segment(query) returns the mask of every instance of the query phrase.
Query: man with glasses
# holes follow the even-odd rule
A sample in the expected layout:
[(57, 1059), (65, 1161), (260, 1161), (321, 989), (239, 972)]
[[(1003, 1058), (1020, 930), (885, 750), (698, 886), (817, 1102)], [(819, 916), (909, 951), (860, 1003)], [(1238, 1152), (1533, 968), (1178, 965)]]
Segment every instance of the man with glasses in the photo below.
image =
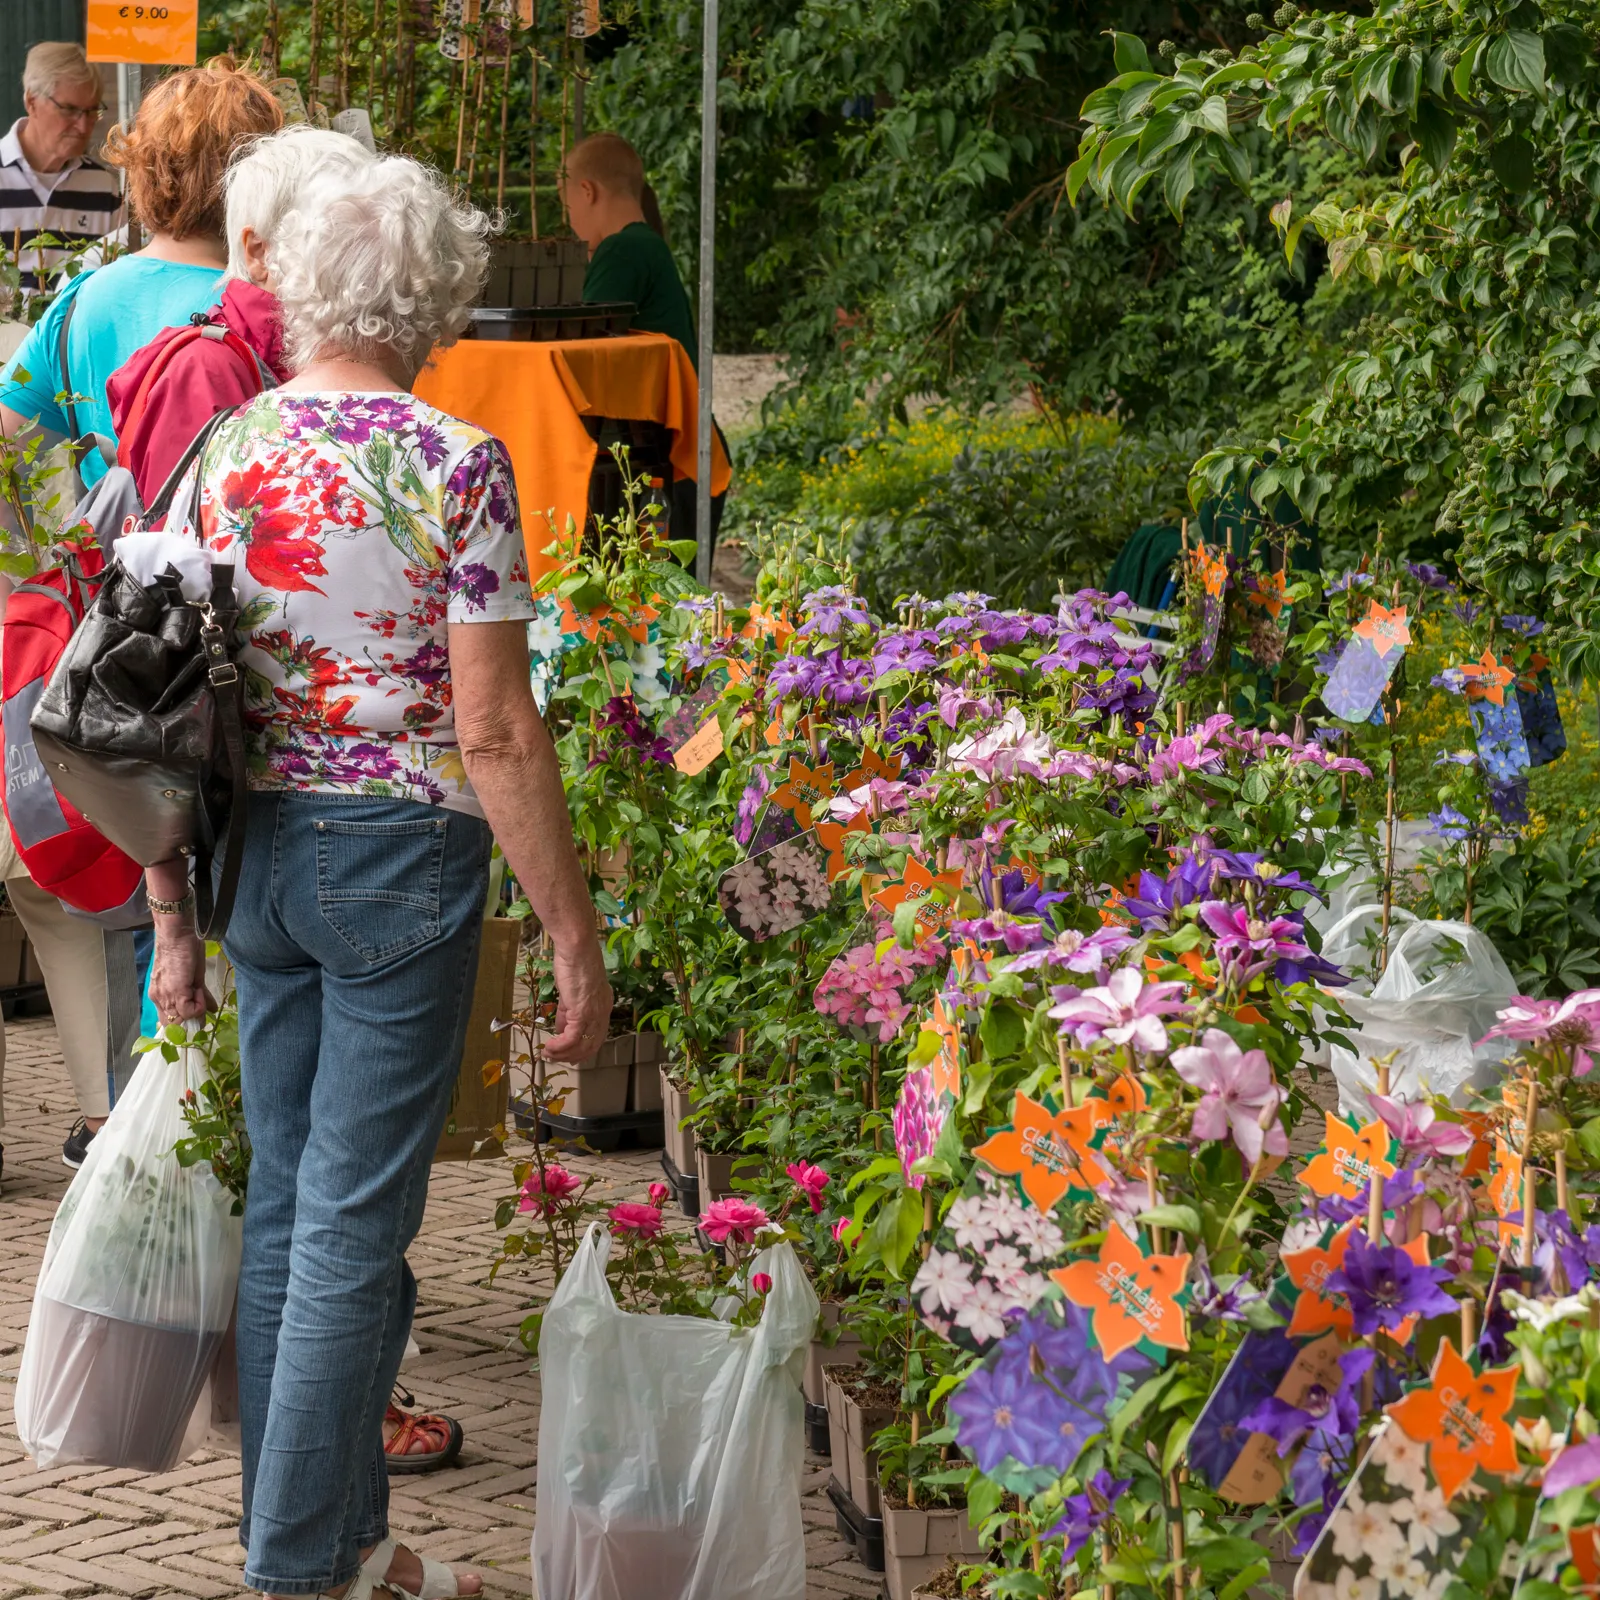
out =
[[(102, 111), (100, 78), (79, 43), (51, 42), (33, 46), (26, 58), (23, 83), (26, 113), (0, 141), (0, 242), (8, 252), (19, 244), (24, 293), (47, 287), (58, 264), (77, 249), (119, 229), (124, 219), (118, 176), (84, 155)], [(51, 244), (34, 242), (47, 235)]]

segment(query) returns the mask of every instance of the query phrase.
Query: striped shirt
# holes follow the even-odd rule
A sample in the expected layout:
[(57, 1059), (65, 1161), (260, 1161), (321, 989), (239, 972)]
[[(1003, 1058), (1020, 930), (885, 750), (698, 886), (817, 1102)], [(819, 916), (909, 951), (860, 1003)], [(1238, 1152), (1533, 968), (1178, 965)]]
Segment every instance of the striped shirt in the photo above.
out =
[[(81, 158), (52, 174), (37, 174), (28, 163), (18, 134), (26, 118), (18, 120), (0, 141), (0, 244), (8, 253), (20, 242), (21, 283), (25, 293), (45, 287), (58, 265), (78, 249), (122, 227), (123, 206), (118, 175), (87, 157)], [(60, 244), (29, 247), (39, 235), (48, 235)]]

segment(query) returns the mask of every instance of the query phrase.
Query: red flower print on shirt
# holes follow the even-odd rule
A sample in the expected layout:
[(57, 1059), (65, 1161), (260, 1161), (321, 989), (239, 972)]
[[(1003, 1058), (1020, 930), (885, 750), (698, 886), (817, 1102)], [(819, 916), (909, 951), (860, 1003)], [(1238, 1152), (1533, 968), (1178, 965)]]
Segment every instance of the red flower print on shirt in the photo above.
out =
[(283, 481), (278, 463), (270, 459), (251, 461), (243, 472), (230, 473), (222, 482), (222, 503), (246, 546), (245, 565), (252, 576), (263, 585), (285, 591), (323, 592), (309, 577), (326, 575), (323, 547), (306, 531), (307, 520), (303, 511), (293, 503), (294, 485)]

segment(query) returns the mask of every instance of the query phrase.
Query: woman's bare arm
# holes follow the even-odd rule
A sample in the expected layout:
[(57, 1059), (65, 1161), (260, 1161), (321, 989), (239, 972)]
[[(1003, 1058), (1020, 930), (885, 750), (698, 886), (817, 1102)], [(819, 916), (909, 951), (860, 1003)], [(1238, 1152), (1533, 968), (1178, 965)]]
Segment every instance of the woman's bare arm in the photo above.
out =
[(525, 623), (485, 622), (449, 626), (450, 667), (456, 732), (467, 774), (508, 862), (553, 943), (555, 975), (559, 997), (555, 1034), (546, 1047), (554, 1059), (581, 1060), (598, 1048), (608, 1031), (612, 1000), (595, 927), (594, 909), (575, 848), (556, 751), (537, 709), (530, 686)]

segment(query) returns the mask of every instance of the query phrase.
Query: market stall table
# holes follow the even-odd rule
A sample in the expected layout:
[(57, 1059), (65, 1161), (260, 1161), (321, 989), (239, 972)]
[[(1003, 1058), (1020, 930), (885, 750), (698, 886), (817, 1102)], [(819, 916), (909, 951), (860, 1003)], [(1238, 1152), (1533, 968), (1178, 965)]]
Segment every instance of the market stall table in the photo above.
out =
[[(585, 419), (616, 419), (660, 424), (669, 438), (671, 471), (680, 479), (695, 479), (698, 388), (694, 368), (679, 343), (664, 334), (642, 333), (605, 338), (548, 342), (468, 339), (437, 353), (413, 386), (418, 398), (493, 433), (506, 444), (514, 468), (531, 570), (536, 576), (555, 564), (543, 551), (571, 520), (582, 527), (590, 505), (590, 482), (600, 448)], [(712, 488), (716, 495), (726, 491), (731, 476), (721, 439), (715, 441)]]

